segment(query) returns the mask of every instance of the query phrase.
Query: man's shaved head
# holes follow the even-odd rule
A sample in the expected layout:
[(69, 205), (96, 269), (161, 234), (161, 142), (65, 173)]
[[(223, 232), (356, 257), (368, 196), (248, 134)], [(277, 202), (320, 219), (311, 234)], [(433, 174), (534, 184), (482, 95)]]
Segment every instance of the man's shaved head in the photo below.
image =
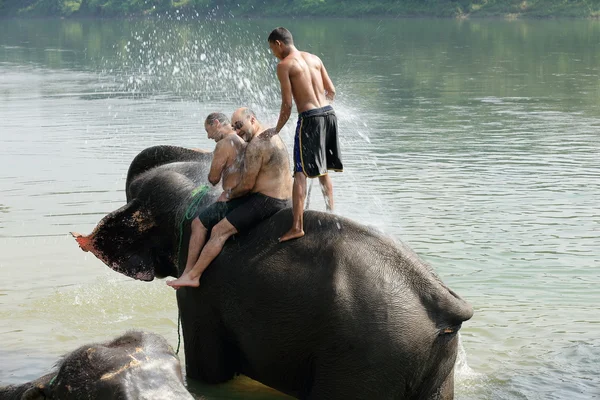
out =
[(241, 107), (236, 110), (233, 114), (231, 119), (231, 123), (233, 128), (239, 136), (243, 138), (247, 142), (249, 142), (258, 129), (262, 129), (261, 125), (257, 119), (254, 111), (249, 108), (245, 107)]

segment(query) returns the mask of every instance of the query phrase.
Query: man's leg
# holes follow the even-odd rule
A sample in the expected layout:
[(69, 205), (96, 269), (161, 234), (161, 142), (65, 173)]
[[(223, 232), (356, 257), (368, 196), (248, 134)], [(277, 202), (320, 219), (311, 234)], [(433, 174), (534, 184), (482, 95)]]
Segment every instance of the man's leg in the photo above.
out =
[(212, 229), (210, 238), (202, 250), (199, 258), (191, 270), (186, 274), (182, 275), (179, 279), (167, 282), (167, 285), (171, 286), (177, 289), (184, 286), (198, 287), (201, 275), (208, 266), (219, 254), (228, 238), (237, 232), (236, 228), (225, 218)]
[(184, 275), (190, 271), (193, 267), (196, 262), (205, 243), (207, 237), (208, 231), (197, 216), (191, 223), (191, 233), (189, 243), (188, 252), (185, 270), (182, 275)]
[(333, 192), (333, 188), (331, 180), (329, 174), (325, 175), (321, 176), (320, 175), (319, 180), (321, 188), (326, 204), (326, 208), (328, 212), (333, 212), (334, 208)]
[(304, 203), (306, 195), (306, 177), (303, 172), (296, 172), (294, 177), (293, 192), (292, 199), (293, 203), (292, 207), (293, 211), (293, 223), (292, 227), (289, 231), (279, 238), (279, 241), (282, 242), (304, 236), (303, 225), (303, 221)]

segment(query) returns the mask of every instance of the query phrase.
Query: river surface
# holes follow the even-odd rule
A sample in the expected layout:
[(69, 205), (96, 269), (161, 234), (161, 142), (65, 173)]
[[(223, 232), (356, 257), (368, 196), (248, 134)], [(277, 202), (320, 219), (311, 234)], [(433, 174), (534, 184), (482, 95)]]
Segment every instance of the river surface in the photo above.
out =
[[(293, 31), (297, 46), (321, 56), (338, 91), (336, 105), (346, 172), (333, 174), (337, 213), (376, 226), (409, 245), (438, 272), (445, 282), (474, 306), (475, 315), (461, 330), (462, 345), (456, 376), (457, 399), (600, 399), (600, 21), (402, 20), (357, 20), (335, 19), (223, 20), (177, 15), (152, 20), (0, 20), (0, 383), (20, 383), (45, 373), (60, 355), (89, 342), (107, 340), (133, 327), (163, 334), (174, 347), (178, 344), (175, 293), (161, 281), (145, 283), (122, 277), (76, 246), (68, 231), (90, 232), (104, 215), (125, 203), (124, 183), (129, 163), (139, 151), (151, 145), (166, 144), (213, 149), (203, 129), (203, 119), (213, 110), (230, 114), (237, 106), (250, 105), (262, 121), (274, 126), (279, 112), (279, 88), (275, 73), (276, 59), (269, 53), (266, 38), (272, 28), (282, 25)], [(217, 388), (191, 384), (192, 391), (212, 398), (281, 398), (276, 393), (245, 378)], [(325, 209), (319, 190), (312, 190), (311, 209)], [(282, 134), (291, 149), (295, 112)]]

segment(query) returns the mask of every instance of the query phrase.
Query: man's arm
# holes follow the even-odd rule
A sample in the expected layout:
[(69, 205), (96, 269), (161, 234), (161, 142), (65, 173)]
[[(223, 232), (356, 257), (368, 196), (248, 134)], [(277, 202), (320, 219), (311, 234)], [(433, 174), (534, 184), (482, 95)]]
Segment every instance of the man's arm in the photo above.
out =
[(279, 118), (275, 130), (278, 134), (288, 120), (291, 114), (292, 108), (292, 98), (293, 98), (291, 81), (289, 75), (289, 66), (283, 63), (279, 63), (277, 67), (277, 75), (280, 82), (282, 100)]
[(245, 195), (254, 188), (258, 175), (262, 166), (262, 152), (259, 143), (250, 143), (247, 147), (245, 155), (243, 171), (242, 172), (240, 181), (236, 187), (230, 190), (227, 197), (231, 199)]
[(321, 75), (325, 91), (325, 95), (327, 99), (331, 102), (333, 102), (336, 93), (335, 92), (335, 88), (333, 84), (323, 63), (321, 61)]
[(220, 142), (216, 146), (213, 155), (213, 159), (211, 165), (210, 171), (208, 177), (209, 182), (214, 186), (214, 185), (218, 184), (221, 178), (223, 170), (226, 164), (228, 157), (228, 149)]

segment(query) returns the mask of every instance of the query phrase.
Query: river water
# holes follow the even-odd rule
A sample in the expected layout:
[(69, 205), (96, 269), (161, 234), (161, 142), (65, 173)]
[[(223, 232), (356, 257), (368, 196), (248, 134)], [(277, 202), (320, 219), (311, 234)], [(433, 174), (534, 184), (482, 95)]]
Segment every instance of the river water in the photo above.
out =
[[(124, 183), (129, 162), (144, 147), (167, 144), (213, 149), (203, 130), (203, 118), (212, 111), (231, 112), (240, 105), (252, 106), (262, 121), (274, 126), (279, 111), (279, 89), (275, 74), (276, 59), (269, 54), (266, 37), (272, 28), (283, 24), (294, 33), (297, 46), (321, 56), (339, 93), (336, 102), (346, 172), (333, 175), (337, 210), (340, 214), (380, 228), (412, 247), (437, 271), (445, 282), (474, 306), (475, 317), (463, 325), (461, 355), (457, 369), (456, 395), (458, 399), (600, 399), (600, 307), (600, 21), (507, 21), (297, 19), (293, 20), (222, 20), (176, 14), (153, 20), (0, 20), (0, 383), (19, 383), (42, 375), (60, 355), (88, 342), (107, 340), (133, 327), (163, 334), (175, 348), (178, 342), (175, 294), (163, 281), (143, 283), (120, 276), (78, 248), (68, 231), (90, 232), (104, 215), (125, 203)], [(192, 390), (212, 398), (278, 398), (282, 396), (249, 380), (241, 379), (217, 388), (193, 384)], [(311, 209), (325, 209), (319, 190), (312, 191)], [(292, 120), (281, 134), (291, 147), (294, 124)]]

